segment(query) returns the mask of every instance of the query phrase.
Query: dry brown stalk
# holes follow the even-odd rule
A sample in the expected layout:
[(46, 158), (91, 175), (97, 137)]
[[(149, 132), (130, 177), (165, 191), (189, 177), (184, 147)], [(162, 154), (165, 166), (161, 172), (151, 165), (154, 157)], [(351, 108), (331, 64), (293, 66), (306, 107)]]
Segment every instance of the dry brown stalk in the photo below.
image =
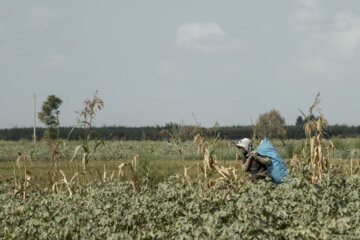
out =
[(32, 178), (31, 173), (30, 171), (25, 171), (25, 186), (28, 187), (30, 182)]
[(79, 186), (79, 164), (77, 164), (77, 173), (76, 171), (77, 177), (77, 186)]
[[(235, 173), (234, 170), (233, 172), (234, 168), (226, 168), (222, 166), (218, 166), (216, 165), (215, 167), (218, 172), (222, 177), (222, 179), (226, 180), (230, 182), (232, 181), (232, 177), (230, 171), (234, 174)], [(236, 179), (237, 177), (238, 176), (234, 175), (235, 177)]]
[[(224, 180), (230, 183), (231, 182), (238, 179), (238, 174), (237, 176), (236, 168), (232, 167), (225, 167), (218, 164), (216, 160), (216, 157), (212, 155), (210, 151), (206, 148), (205, 150), (204, 163), (204, 168), (205, 178), (208, 182), (208, 186), (211, 186), (217, 182), (217, 181)], [(222, 176), (216, 179), (217, 180), (212, 180), (208, 179), (207, 172), (207, 170), (211, 170), (213, 172), (215, 171), (221, 175)]]
[(315, 183), (321, 180), (323, 176), (323, 172), (327, 167), (327, 160), (323, 155), (323, 148), (322, 146), (324, 143), (322, 139), (322, 130), (326, 125), (327, 124), (322, 115), (321, 114), (318, 120), (308, 120), (306, 124), (305, 125), (306, 135), (307, 133), (308, 138), (310, 138), (310, 160), (311, 164), (313, 167), (313, 171), (312, 182)]
[(205, 154), (205, 140), (201, 133), (200, 133), (196, 135), (195, 135), (193, 143), (194, 143), (197, 148), (197, 154), (199, 154), (201, 152), (203, 158)]
[(293, 157), (292, 161), (291, 162), (292, 165), (295, 165), (295, 168), (299, 171), (301, 168), (302, 163), (301, 160), (301, 156), (295, 154)]
[(113, 170), (111, 175), (110, 178), (110, 179), (114, 179), (113, 178), (115, 174), (115, 170)]
[(104, 163), (104, 168), (103, 179), (105, 180), (107, 177), (106, 168)]
[(204, 161), (205, 169), (215, 170), (215, 157), (210, 153), (209, 149), (205, 149)]
[(63, 182), (65, 183), (70, 195), (70, 197), (71, 197), (73, 193), (72, 192), (72, 191), (70, 187), (70, 183), (67, 181), (65, 173), (61, 170), (59, 170), (59, 171), (63, 177)]
[(133, 166), (135, 171), (137, 171), (137, 157), (140, 155), (135, 155), (132, 161)]
[(72, 197), (73, 193), (73, 191), (70, 186), (73, 181), (78, 175), (78, 173), (75, 173), (71, 179), (72, 180), (68, 181), (67, 180), (65, 173), (61, 170), (59, 170), (59, 172), (62, 176), (63, 178), (56, 182), (52, 185), (52, 189), (54, 198), (55, 200), (56, 196), (57, 193), (62, 191), (62, 185), (65, 185), (69, 193), (69, 197)]
[(14, 168), (13, 172), (14, 176), (14, 180), (15, 190), (14, 191), (18, 190), (19, 188), (20, 190), (20, 186), (18, 185), (16, 172)]
[(136, 173), (135, 169), (132, 164), (129, 164), (130, 170), (130, 174), (132, 182), (132, 185), (135, 193), (139, 193), (141, 190), (140, 186), (138, 182)]
[[(321, 112), (318, 108), (320, 115), (317, 119), (311, 119), (312, 112), (317, 106), (320, 102), (319, 98), (320, 94), (318, 93), (315, 98), (314, 102), (309, 109), (309, 114), (307, 117), (300, 109), (300, 111), (304, 116), (306, 120), (304, 127), (305, 132), (307, 139), (308, 145), (311, 149), (308, 149), (306, 143), (303, 147), (303, 154), (304, 158), (310, 157), (310, 163), (313, 169), (312, 183), (320, 182), (323, 177), (323, 173), (328, 167), (328, 162), (330, 158), (330, 147), (334, 150), (334, 146), (332, 142), (328, 140), (323, 139), (323, 129), (328, 126), (327, 122)], [(325, 149), (328, 153), (326, 158), (324, 154)]]
[(355, 156), (356, 158), (357, 153), (356, 149), (353, 149), (350, 153), (350, 175), (353, 175), (353, 163)]
[(21, 154), (17, 157), (16, 162), (16, 164), (18, 168), (21, 168), (22, 164), (25, 165), (25, 163), (29, 161), (30, 162), (32, 162), (32, 160), (31, 156), (30, 156), (26, 154)]
[(124, 177), (124, 172), (123, 168), (125, 167), (126, 163), (121, 163), (118, 167), (119, 170), (118, 175), (118, 179), (120, 182), (120, 179)]
[(16, 163), (17, 167), (20, 168), (20, 166), (21, 168), (20, 163), (22, 156), (21, 155), (17, 158)]
[(57, 182), (53, 184), (52, 187), (53, 194), (54, 200), (56, 198), (56, 194), (58, 191), (57, 187), (58, 183), (59, 182)]
[(189, 175), (188, 174), (188, 170), (192, 167), (188, 167), (184, 166), (184, 177), (188, 184), (191, 185), (191, 179)]
[(24, 185), (23, 190), (24, 188), (23, 194), (23, 198), (25, 201), (26, 197), (26, 189), (28, 185), (27, 180), (27, 175), (26, 166), (25, 169), (24, 174), (25, 174), (24, 178), (25, 182), (24, 180)]
[(104, 179), (103, 179), (101, 174), (99, 170), (100, 169), (96, 169), (96, 171), (103, 186), (104, 186)]
[(130, 176), (132, 181), (132, 185), (135, 193), (139, 193), (141, 190), (137, 177), (136, 171), (137, 161), (137, 156), (139, 155), (136, 155), (132, 161), (133, 162), (125, 163), (121, 163), (118, 167), (119, 171), (118, 174), (118, 178), (120, 181), (120, 178), (124, 177), (124, 167), (129, 167), (130, 171)]

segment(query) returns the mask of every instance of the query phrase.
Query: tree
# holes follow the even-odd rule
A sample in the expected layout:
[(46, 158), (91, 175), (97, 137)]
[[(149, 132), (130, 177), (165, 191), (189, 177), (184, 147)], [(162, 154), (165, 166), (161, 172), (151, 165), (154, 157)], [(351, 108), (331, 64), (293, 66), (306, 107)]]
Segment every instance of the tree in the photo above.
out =
[(54, 95), (49, 95), (46, 101), (44, 101), (42, 105), (41, 112), (38, 113), (38, 117), (41, 122), (45, 124), (47, 129), (46, 130), (44, 134), (46, 139), (55, 139), (57, 136), (57, 129), (59, 125), (59, 115), (60, 111), (58, 109), (62, 103), (62, 100)]
[(44, 101), (42, 105), (41, 112), (38, 113), (38, 117), (40, 121), (46, 125), (46, 129), (44, 133), (44, 136), (49, 146), (49, 148), (51, 155), (51, 159), (53, 167), (54, 167), (55, 163), (55, 156), (58, 152), (57, 150), (59, 142), (59, 141), (54, 142), (53, 140), (57, 138), (59, 134), (58, 128), (59, 124), (59, 115), (60, 111), (58, 109), (62, 103), (62, 100), (54, 95), (49, 95), (46, 101)]
[(260, 115), (257, 121), (255, 126), (257, 133), (258, 136), (262, 138), (264, 137), (271, 138), (284, 138), (286, 135), (286, 128), (285, 119), (280, 115), (279, 111), (278, 111), (274, 109), (269, 112), (264, 113)]
[(305, 118), (304, 120), (302, 116), (298, 116), (298, 117), (295, 124), (297, 126), (303, 126), (305, 122)]
[(316, 116), (311, 113), (307, 118), (303, 118), (302, 116), (298, 116), (298, 117), (295, 124), (297, 126), (304, 126), (304, 124), (305, 124), (307, 120), (316, 120), (316, 122), (319, 118), (319, 116), (315, 117)]

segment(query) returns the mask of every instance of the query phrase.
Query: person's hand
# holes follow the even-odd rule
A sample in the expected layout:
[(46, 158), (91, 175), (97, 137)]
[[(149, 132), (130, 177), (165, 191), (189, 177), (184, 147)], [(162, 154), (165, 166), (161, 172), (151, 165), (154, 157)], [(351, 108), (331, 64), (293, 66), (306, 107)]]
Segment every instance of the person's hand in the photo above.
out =
[(257, 155), (258, 154), (254, 151), (253, 151), (249, 153), (249, 157), (255, 158)]

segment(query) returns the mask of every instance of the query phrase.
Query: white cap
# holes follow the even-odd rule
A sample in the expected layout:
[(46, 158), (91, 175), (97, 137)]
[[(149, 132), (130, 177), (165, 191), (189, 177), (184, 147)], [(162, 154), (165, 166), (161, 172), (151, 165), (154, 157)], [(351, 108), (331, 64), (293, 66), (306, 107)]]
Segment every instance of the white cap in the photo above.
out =
[(244, 148), (248, 153), (252, 151), (252, 144), (251, 140), (247, 138), (244, 138), (240, 140), (236, 143), (236, 146)]

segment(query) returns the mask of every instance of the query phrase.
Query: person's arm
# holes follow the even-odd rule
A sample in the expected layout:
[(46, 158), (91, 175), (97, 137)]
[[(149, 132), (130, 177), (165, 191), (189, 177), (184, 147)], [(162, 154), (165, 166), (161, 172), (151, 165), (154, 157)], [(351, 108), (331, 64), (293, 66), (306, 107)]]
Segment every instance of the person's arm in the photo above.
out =
[(255, 158), (256, 160), (263, 164), (267, 166), (269, 166), (273, 163), (271, 163), (271, 159), (269, 157), (265, 157), (258, 155), (256, 155)]
[(251, 158), (254, 156), (249, 156), (242, 165), (243, 171), (246, 172), (247, 172), (250, 166), (251, 160)]

